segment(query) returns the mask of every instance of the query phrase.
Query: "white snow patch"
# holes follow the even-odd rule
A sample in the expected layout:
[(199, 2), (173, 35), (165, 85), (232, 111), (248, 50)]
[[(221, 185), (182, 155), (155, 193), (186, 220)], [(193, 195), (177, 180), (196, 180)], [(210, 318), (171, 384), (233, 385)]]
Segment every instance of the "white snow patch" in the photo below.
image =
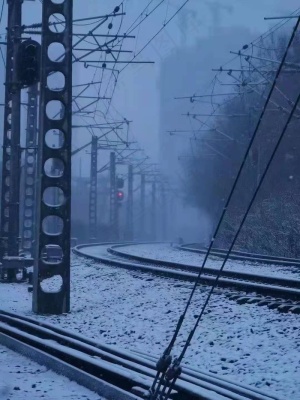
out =
[(60, 275), (56, 275), (50, 278), (47, 278), (42, 281), (41, 282), (41, 287), (44, 292), (51, 293), (56, 293), (60, 291), (62, 287), (63, 283), (63, 280), (61, 276)]
[[(121, 247), (116, 249), (126, 253), (159, 260), (163, 260), (195, 266), (201, 267), (204, 255), (177, 249), (165, 244), (145, 244), (141, 245), (134, 245)], [(300, 269), (296, 266), (283, 266), (268, 264), (245, 262), (247, 261), (231, 260), (229, 259), (225, 265), (225, 270), (236, 271), (256, 274), (294, 279), (300, 279)], [(224, 261), (220, 258), (210, 256), (205, 266), (208, 268), (212, 268), (219, 269)], [(86, 248), (85, 251), (90, 252), (95, 251), (93, 248)]]
[[(171, 338), (179, 316), (182, 311), (192, 286), (190, 283), (112, 267), (74, 257), (71, 272), (71, 301), (72, 313), (60, 316), (35, 316), (31, 311), (31, 294), (27, 293), (27, 284), (0, 284), (0, 300), (1, 308), (13, 311), (61, 326), (62, 328), (74, 331), (104, 343), (126, 349), (138, 350), (159, 357)], [(239, 305), (225, 296), (223, 291), (219, 290), (212, 297), (210, 304), (184, 360), (186, 364), (201, 370), (213, 372), (241, 383), (248, 384), (285, 399), (300, 400), (300, 337), (300, 316), (293, 314), (281, 314), (277, 311), (254, 305)], [(177, 355), (184, 343), (190, 329), (194, 323), (207, 294), (208, 288), (201, 285), (197, 290), (185, 323), (173, 353)], [(105, 247), (98, 247), (95, 251), (107, 255)], [(164, 253), (158, 254), (159, 258), (164, 258)]]
[(104, 400), (104, 398), (93, 392), (83, 387), (61, 375), (59, 375), (36, 363), (14, 352), (7, 348), (0, 345), (0, 400), (10, 399), (15, 400), (48, 400), (61, 399), (76, 400), (80, 399), (93, 400)]

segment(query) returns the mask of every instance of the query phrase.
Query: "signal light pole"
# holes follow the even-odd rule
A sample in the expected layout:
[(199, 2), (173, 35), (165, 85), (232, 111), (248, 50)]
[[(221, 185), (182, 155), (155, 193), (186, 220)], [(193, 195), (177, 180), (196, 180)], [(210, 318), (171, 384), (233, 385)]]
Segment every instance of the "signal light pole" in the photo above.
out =
[(19, 207), (20, 185), (20, 87), (17, 80), (17, 53), (21, 38), (21, 20), (22, 4), (23, 0), (8, 0), (8, 17), (7, 40), (6, 72), (4, 123), (2, 169), (1, 216), (2, 258), (6, 252), (11, 256), (19, 256)]
[(127, 240), (132, 242), (133, 238), (133, 168), (132, 164), (128, 164), (128, 189), (127, 210), (127, 215), (126, 228), (127, 226), (126, 232)]
[(118, 209), (117, 197), (116, 182), (116, 160), (115, 153), (111, 151), (110, 156), (110, 218), (111, 236), (113, 241), (118, 241), (119, 237), (119, 232)]

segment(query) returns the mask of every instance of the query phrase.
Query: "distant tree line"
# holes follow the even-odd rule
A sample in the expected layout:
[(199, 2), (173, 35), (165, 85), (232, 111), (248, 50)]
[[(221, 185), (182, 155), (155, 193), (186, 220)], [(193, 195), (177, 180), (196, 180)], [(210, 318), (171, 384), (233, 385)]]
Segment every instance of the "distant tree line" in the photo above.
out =
[[(214, 117), (214, 130), (196, 135), (192, 142), (192, 151), (184, 163), (186, 199), (188, 203), (206, 211), (211, 221), (211, 233), (214, 231), (254, 130), (256, 126), (274, 78), (279, 64), (261, 60), (259, 61), (250, 57), (248, 60), (250, 73), (239, 74), (232, 72), (232, 82), (243, 82), (242, 86), (236, 87), (237, 95), (242, 88), (243, 94), (227, 99), (216, 113), (222, 114), (222, 117)], [(253, 252), (294, 257), (300, 257), (300, 175), (300, 104), (273, 161), (267, 175), (239, 236), (235, 248)], [(244, 169), (218, 235), (214, 247), (228, 248), (237, 230), (245, 211), (261, 177), (271, 154), (286, 122), (290, 111), (300, 89), (300, 54), (299, 41), (299, 33), (295, 38), (288, 54), (286, 62), (263, 117)], [(270, 37), (266, 43), (262, 43), (256, 55), (262, 59), (281, 61), (289, 36), (283, 35)]]

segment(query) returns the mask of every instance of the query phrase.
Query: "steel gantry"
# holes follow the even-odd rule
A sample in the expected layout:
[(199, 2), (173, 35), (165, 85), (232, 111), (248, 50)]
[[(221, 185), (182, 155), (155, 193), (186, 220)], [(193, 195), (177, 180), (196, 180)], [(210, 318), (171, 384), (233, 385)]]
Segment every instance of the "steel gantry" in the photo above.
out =
[[(33, 286), (33, 311), (37, 313), (50, 314), (58, 314), (70, 312), (70, 230), (71, 208), (71, 140), (72, 106), (72, 24), (73, 0), (62, 0), (54, 2), (50, 0), (43, 0), (42, 7), (42, 32), (41, 55), (41, 87), (39, 117), (39, 141), (37, 173), (38, 171), (37, 194), (36, 253), (35, 260)], [(43, 252), (48, 244), (54, 244), (60, 246), (62, 253), (62, 258), (59, 262), (52, 264), (43, 259)], [(58, 71), (64, 75), (65, 85), (59, 90), (51, 90), (47, 85), (48, 76)], [(65, 20), (64, 29), (58, 33), (49, 26), (49, 17), (59, 14)], [(59, 204), (50, 204), (45, 201), (45, 192), (58, 189), (62, 192)], [(64, 52), (59, 62), (54, 59), (48, 51), (49, 47), (55, 43), (63, 44)], [(54, 103), (64, 110), (55, 120), (52, 116), (51, 107)], [(55, 134), (59, 133), (63, 137), (62, 146), (53, 147), (48, 143), (53, 143)], [(49, 227), (54, 219), (60, 222), (56, 225), (63, 228), (53, 233), (49, 233)], [(55, 159), (60, 167), (59, 174), (52, 176), (50, 170)], [(51, 291), (47, 285), (48, 278), (55, 278), (54, 283), (58, 283), (55, 291)]]

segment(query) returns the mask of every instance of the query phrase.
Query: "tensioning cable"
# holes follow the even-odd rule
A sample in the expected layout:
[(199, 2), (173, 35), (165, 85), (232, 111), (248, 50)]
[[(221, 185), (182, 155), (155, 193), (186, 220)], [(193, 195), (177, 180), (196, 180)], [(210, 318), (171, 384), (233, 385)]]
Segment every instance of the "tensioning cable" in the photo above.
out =
[[(192, 339), (201, 319), (208, 304), (212, 294), (217, 285), (222, 272), (233, 248), (254, 202), (267, 174), (285, 134), (292, 119), (300, 101), (300, 91), (287, 120), (279, 137), (263, 173), (260, 179), (240, 224), (231, 244), (222, 263), (221, 267), (212, 286), (210, 290), (195, 324), (188, 337), (179, 357), (177, 358), (176, 363), (180, 369), (180, 363), (182, 360)], [(162, 400), (167, 400), (170, 393), (173, 388), (177, 378), (180, 375), (174, 376), (173, 380), (170, 386), (164, 385), (169, 387), (166, 397), (162, 397)], [(163, 392), (166, 390), (164, 387)]]
[[(300, 23), (300, 18), (298, 18), (294, 28), (282, 59), (277, 71), (272, 85), (253, 133), (232, 187), (227, 199), (220, 218), (206, 253), (197, 277), (184, 310), (178, 321), (175, 331), (171, 340), (157, 364), (157, 372), (149, 393), (149, 400), (156, 400), (161, 387), (165, 380), (172, 381), (180, 375), (181, 369), (177, 358), (172, 362), (171, 352), (183, 323), (190, 305), (196, 289), (201, 277), (215, 239), (218, 233), (233, 195), (251, 149), (258, 132), (261, 123), (269, 102), (272, 95), (285, 62), (290, 48), (292, 44)], [(293, 108), (293, 110), (298, 105), (298, 100)], [(292, 114), (290, 114), (289, 119), (290, 120)]]

